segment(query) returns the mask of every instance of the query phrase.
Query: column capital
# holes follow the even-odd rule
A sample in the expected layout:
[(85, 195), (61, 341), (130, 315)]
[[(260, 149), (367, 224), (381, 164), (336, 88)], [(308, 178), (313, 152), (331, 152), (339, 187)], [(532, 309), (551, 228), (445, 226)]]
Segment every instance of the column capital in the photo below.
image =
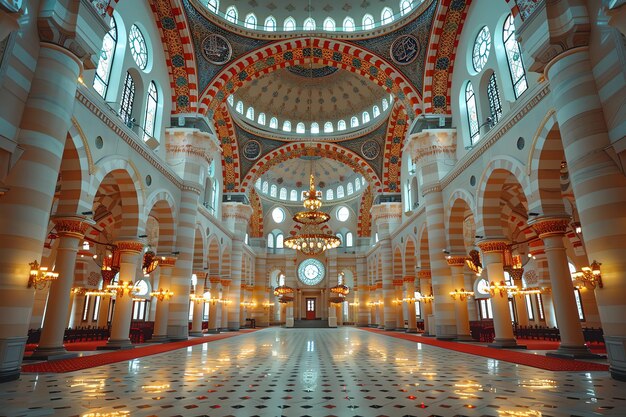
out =
[(376, 226), (379, 233), (379, 241), (389, 237), (389, 233), (398, 225), (401, 223), (402, 215), (402, 203), (383, 203), (379, 204), (376, 204), (371, 207), (371, 223)]
[(231, 280), (229, 279), (221, 279), (220, 282), (223, 287), (229, 287), (231, 283)]
[(418, 278), (421, 279), (432, 279), (431, 270), (421, 270), (419, 271), (418, 272)]
[(376, 291), (376, 287), (377, 289), (376, 285), (370, 285), (369, 288), (370, 291)]
[(170, 267), (170, 268), (175, 266), (177, 259), (178, 258), (174, 257), (161, 256), (159, 259), (159, 265), (161, 268), (166, 267)]
[(95, 224), (93, 220), (78, 216), (56, 216), (51, 219), (55, 224), (55, 231), (62, 237), (74, 237), (78, 239), (83, 239), (88, 227)]
[(395, 286), (402, 286), (404, 281), (403, 279), (393, 279), (392, 281), (392, 285)]
[(508, 247), (509, 241), (505, 239), (491, 239), (489, 240), (484, 240), (477, 242), (477, 246), (480, 248), (483, 253), (500, 252), (504, 252)]
[(404, 152), (409, 152), (413, 161), (418, 162), (421, 160), (455, 159), (456, 147), (456, 140), (457, 134), (456, 129), (425, 129), (418, 133), (410, 136), (404, 148)]
[(408, 276), (404, 277), (403, 281), (406, 283), (414, 283), (415, 281), (415, 277), (411, 276)]
[(144, 241), (130, 240), (121, 240), (114, 242), (117, 250), (121, 253), (135, 253), (140, 254), (143, 250), (145, 243)]
[(217, 284), (221, 283), (221, 278), (217, 277), (209, 277), (209, 282), (212, 284)]
[(555, 235), (565, 235), (570, 223), (570, 217), (565, 215), (562, 216), (545, 216), (539, 217), (528, 222), (528, 223), (541, 239)]
[(252, 205), (236, 202), (226, 202), (222, 204), (222, 220), (231, 231), (235, 233), (234, 240), (238, 240), (242, 241), (244, 237), (251, 217), (253, 213)]
[(464, 266), (466, 262), (467, 256), (463, 255), (448, 255), (447, 257), (446, 255), (446, 260), (449, 266)]

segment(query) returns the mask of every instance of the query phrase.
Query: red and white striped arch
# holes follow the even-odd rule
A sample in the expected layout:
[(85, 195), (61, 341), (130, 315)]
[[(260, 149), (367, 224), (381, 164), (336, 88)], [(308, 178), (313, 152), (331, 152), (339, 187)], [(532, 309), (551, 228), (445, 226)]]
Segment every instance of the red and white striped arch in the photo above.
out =
[(464, 222), (468, 214), (473, 215), (475, 211), (475, 202), (473, 196), (466, 189), (456, 189), (450, 196), (448, 200), (449, 214), (447, 219), (448, 223), (447, 227), (448, 233), (448, 248), (451, 254), (457, 255), (466, 254), (468, 249), (465, 247), (464, 230)]
[(176, 223), (174, 219), (178, 217), (177, 214), (176, 204), (171, 194), (166, 190), (157, 190), (148, 197), (144, 212), (146, 218), (143, 222), (147, 222), (147, 217), (153, 217), (157, 220), (159, 228), (158, 242), (156, 252), (160, 254), (169, 254), (175, 249)]

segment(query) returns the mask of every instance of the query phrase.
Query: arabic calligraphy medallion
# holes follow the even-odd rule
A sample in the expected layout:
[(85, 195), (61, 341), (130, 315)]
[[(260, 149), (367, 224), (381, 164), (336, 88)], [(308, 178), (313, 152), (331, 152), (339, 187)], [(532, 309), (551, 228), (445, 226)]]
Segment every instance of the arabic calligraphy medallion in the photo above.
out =
[(232, 47), (226, 38), (220, 35), (214, 33), (209, 35), (202, 41), (201, 48), (202, 55), (211, 63), (217, 65), (222, 65), (228, 62), (232, 55)]
[(416, 59), (420, 50), (420, 46), (416, 38), (411, 35), (404, 35), (399, 37), (391, 44), (390, 51), (390, 56), (395, 63), (401, 65), (408, 65)]
[(374, 140), (370, 139), (363, 143), (361, 147), (361, 152), (364, 158), (368, 160), (372, 160), (378, 157), (380, 151), (380, 147), (378, 143)]

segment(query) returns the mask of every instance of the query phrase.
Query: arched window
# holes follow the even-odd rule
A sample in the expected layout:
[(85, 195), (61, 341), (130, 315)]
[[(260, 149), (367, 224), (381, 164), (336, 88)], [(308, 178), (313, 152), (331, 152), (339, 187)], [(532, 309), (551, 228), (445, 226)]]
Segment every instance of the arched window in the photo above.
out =
[(276, 31), (276, 26), (277, 26), (275, 18), (272, 16), (270, 16), (266, 18), (264, 26), (264, 30), (267, 31)]
[(279, 128), (278, 127), (278, 122), (276, 117), (272, 117), (270, 120), (269, 127), (275, 129)]
[(401, 0), (400, 3), (400, 11), (401, 15), (404, 15), (408, 13), (413, 7), (413, 2), (410, 0)]
[(470, 135), (470, 142), (472, 145), (480, 139), (479, 130), (479, 125), (476, 102), (476, 98), (474, 92), (472, 84), (468, 80), (465, 90), (465, 97), (467, 113)]
[(323, 25), (323, 29), (326, 31), (335, 31), (336, 27), (335, 22), (332, 18), (328, 17), (324, 20)]
[(362, 120), (364, 124), (370, 122), (370, 117), (369, 112), (365, 111), (362, 114)]
[(156, 119), (158, 104), (158, 93), (155, 82), (151, 81), (148, 91), (146, 103), (145, 119), (144, 124), (144, 141), (148, 140), (150, 137), (154, 137), (155, 130), (156, 124)]
[(258, 116), (257, 123), (263, 125), (265, 125), (266, 122), (266, 118), (265, 113), (261, 112)]
[(355, 180), (355, 190), (359, 191), (361, 187), (361, 183), (358, 178), (356, 179)]
[(290, 200), (293, 201), (297, 201), (297, 198), (298, 194), (296, 189), (290, 191)]
[(234, 105), (234, 97), (232, 94), (228, 96), (227, 101), (231, 106)]
[(127, 71), (124, 83), (121, 100), (119, 114), (122, 119), (127, 126), (133, 127), (132, 115), (135, 95), (135, 84), (133, 79), (131, 75)]
[(278, 190), (276, 185), (274, 184), (273, 183), (270, 187), (270, 196), (273, 197), (277, 197), (277, 192)]
[(269, 189), (269, 185), (268, 181), (264, 181), (262, 187), (262, 193), (267, 194)]
[(354, 19), (350, 17), (346, 17), (343, 22), (343, 30), (346, 32), (351, 32), (355, 30), (355, 24)]
[(344, 119), (338, 121), (338, 131), (341, 131), (346, 130), (346, 123)]
[(384, 25), (390, 23), (394, 20), (393, 12), (392, 11), (389, 7), (386, 7), (382, 10), (381, 15), (381, 24)]
[(522, 56), (519, 44), (516, 39), (514, 21), (512, 15), (509, 15), (505, 21), (503, 27), (503, 34), (502, 36), (507, 60), (516, 99), (528, 88)]
[(270, 248), (274, 248), (274, 236), (271, 232), (267, 237), (267, 247)]
[(352, 232), (347, 232), (345, 236), (345, 246), (348, 247), (352, 247), (353, 245), (353, 236)]
[(284, 248), (284, 243), (283, 245), (284, 240), (284, 236), (282, 232), (276, 235), (276, 247), (277, 249), (281, 249)]
[(352, 182), (349, 182), (347, 185), (347, 195), (352, 195), (354, 192), (354, 188)]
[(313, 122), (312, 124), (311, 122), (311, 130), (310, 128), (311, 134), (318, 134), (319, 132), (319, 126), (317, 122)]
[(236, 23), (238, 19), (238, 14), (237, 10), (235, 6), (229, 6), (226, 11), (225, 15), (226, 19), (232, 23)]
[(488, 27), (484, 26), (479, 32), (476, 37), (474, 43), (472, 55), (472, 61), (475, 71), (480, 72), (484, 67), (488, 59), (490, 51), (491, 45), (491, 36)]
[(283, 30), (286, 31), (294, 31), (296, 28), (296, 24), (295, 20), (291, 17), (289, 17), (284, 21)]
[(216, 14), (218, 13), (219, 5), (219, 0), (208, 0), (207, 6), (209, 10)]
[(243, 103), (242, 101), (238, 101), (236, 106), (236, 110), (238, 113), (243, 114), (244, 108)]
[(358, 118), (355, 116), (354, 115), (351, 119), (351, 124), (350, 122), (351, 127), (358, 127), (359, 123)]
[(334, 130), (333, 124), (330, 122), (326, 122), (324, 125), (324, 133), (332, 133)]
[(336, 234), (336, 235), (339, 239), (340, 243), (339, 247), (343, 247), (344, 243), (344, 239), (342, 234), (339, 232), (337, 233)]
[(258, 189), (262, 188), (261, 187), (262, 182), (261, 178), (258, 178), (255, 183), (255, 187)]
[(387, 100), (385, 97), (382, 101), (382, 110), (385, 111), (387, 110), (389, 105)]
[(249, 29), (256, 29), (257, 21), (257, 19), (254, 13), (251, 13), (247, 15), (245, 21), (245, 27)]
[(282, 130), (286, 132), (291, 132), (291, 122), (287, 120), (288, 121), (284, 121), (283, 124)]
[(141, 70), (145, 70), (147, 66), (148, 60), (148, 50), (145, 39), (142, 33), (139, 28), (135, 25), (133, 25), (130, 30), (129, 33), (128, 41), (132, 57), (137, 65)]
[(219, 196), (219, 188), (218, 181), (213, 179), (212, 184), (212, 215), (216, 213), (218, 208), (220, 199)]
[(296, 126), (296, 133), (300, 133), (301, 134), (305, 133), (305, 126), (303, 122), (298, 122)]
[(372, 16), (373, 15), (367, 14), (363, 16), (362, 23), (362, 29), (365, 30), (373, 29), (375, 24)]
[(328, 189), (326, 192), (326, 200), (328, 200), (329, 201), (334, 199), (334, 193), (333, 189)]
[(311, 31), (316, 29), (316, 24), (314, 19), (309, 17), (310, 18), (305, 19), (303, 27), (304, 30)]
[(411, 180), (407, 179), (405, 187), (405, 210), (406, 212), (411, 211), (412, 204), (411, 199)]
[(339, 185), (337, 189), (337, 198), (344, 198), (345, 194), (343, 185)]
[(488, 82), (487, 92), (492, 120), (491, 125), (495, 125), (500, 119), (502, 115), (502, 109), (500, 97), (497, 85), (496, 74), (492, 73), (489, 78), (489, 84)]
[(373, 113), (372, 113), (374, 118), (378, 117), (380, 114), (380, 110), (378, 106), (376, 105), (374, 105), (373, 108)]
[(253, 107), (249, 107), (246, 112), (246, 118), (251, 119), (249, 120), (254, 120), (254, 111)]
[(282, 186), (279, 192), (279, 198), (283, 200), (286, 200), (287, 198), (287, 189), (283, 187)]
[(110, 29), (104, 36), (93, 84), (94, 89), (105, 99), (111, 75), (111, 70), (117, 44), (117, 26), (114, 18), (112, 17), (110, 21)]

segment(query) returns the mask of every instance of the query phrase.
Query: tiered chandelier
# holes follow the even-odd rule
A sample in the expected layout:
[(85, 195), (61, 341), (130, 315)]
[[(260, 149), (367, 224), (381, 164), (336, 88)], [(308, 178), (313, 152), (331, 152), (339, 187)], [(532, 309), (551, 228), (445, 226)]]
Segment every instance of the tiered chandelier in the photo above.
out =
[(321, 226), (330, 219), (330, 215), (318, 210), (322, 207), (321, 192), (315, 190), (314, 175), (310, 174), (310, 189), (304, 192), (304, 200), (303, 205), (306, 210), (299, 212), (294, 215), (293, 220), (302, 225), (301, 232), (294, 235), (284, 240), (284, 245), (289, 248), (297, 250), (307, 255), (311, 256), (318, 255), (326, 250), (336, 248), (341, 244), (341, 240), (331, 233), (324, 233)]

